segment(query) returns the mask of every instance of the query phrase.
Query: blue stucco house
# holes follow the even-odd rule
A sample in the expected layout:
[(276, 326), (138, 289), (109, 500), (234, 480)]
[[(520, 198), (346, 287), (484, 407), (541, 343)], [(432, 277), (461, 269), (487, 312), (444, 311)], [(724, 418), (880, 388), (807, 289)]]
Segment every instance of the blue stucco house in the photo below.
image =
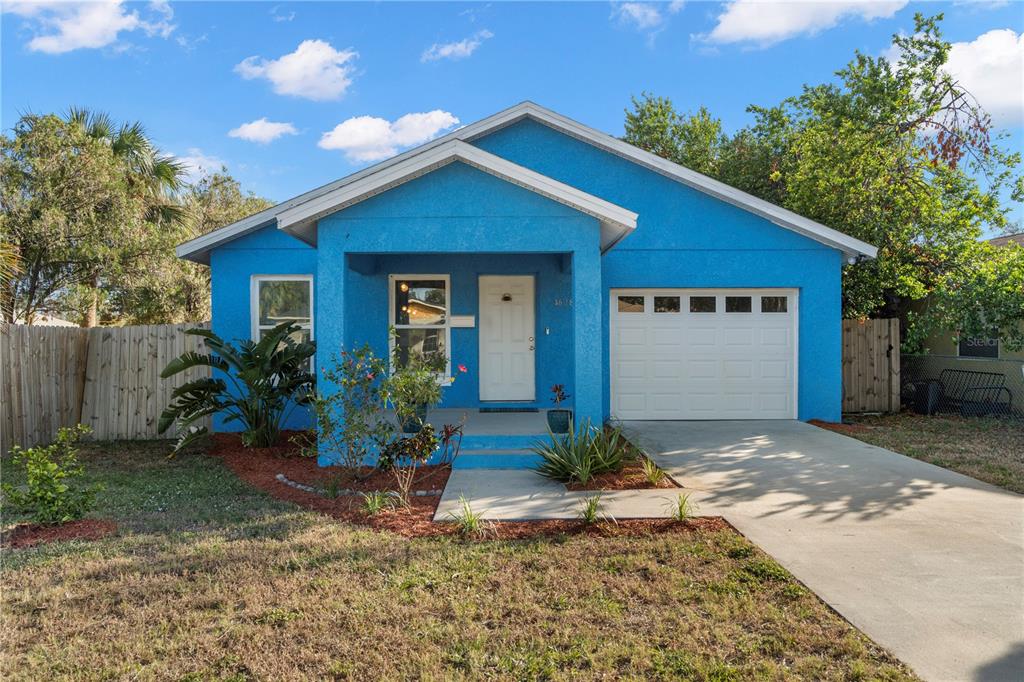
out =
[[(254, 338), (283, 319), (297, 320), (316, 340), (320, 359), (345, 347), (369, 343), (386, 354), (392, 325), (402, 346), (446, 351), (452, 369), (462, 364), (468, 371), (444, 389), (444, 406), (473, 414), (547, 409), (552, 384), (566, 384), (578, 420), (751, 419), (839, 420), (841, 401), (841, 271), (844, 263), (876, 255), (872, 246), (625, 143), (527, 101), (423, 145), (179, 246), (177, 255), (211, 266), (213, 330), (225, 338)], [(472, 445), (481, 448), (522, 448), (526, 434), (504, 433), (493, 419)], [(293, 426), (309, 426), (309, 416), (299, 414)]]

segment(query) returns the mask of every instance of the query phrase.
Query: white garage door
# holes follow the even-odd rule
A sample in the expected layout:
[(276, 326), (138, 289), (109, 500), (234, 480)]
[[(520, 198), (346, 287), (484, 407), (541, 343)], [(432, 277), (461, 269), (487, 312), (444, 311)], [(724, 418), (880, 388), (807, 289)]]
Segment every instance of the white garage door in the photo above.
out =
[(610, 357), (611, 361), (611, 413), (618, 419), (792, 419), (796, 417), (797, 290), (790, 289), (624, 289), (611, 291)]

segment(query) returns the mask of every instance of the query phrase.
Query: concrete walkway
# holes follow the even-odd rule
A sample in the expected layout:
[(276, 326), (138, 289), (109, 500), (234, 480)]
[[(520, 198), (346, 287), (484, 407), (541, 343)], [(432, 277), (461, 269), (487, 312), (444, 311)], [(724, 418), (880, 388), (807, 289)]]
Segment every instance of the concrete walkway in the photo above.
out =
[(721, 515), (772, 556), (847, 619), (910, 666), (927, 681), (1024, 681), (1024, 498), (949, 471), (800, 422), (758, 422), (627, 422), (624, 429), (631, 438), (691, 493), (701, 515)]
[(640, 518), (667, 518), (670, 514), (669, 506), (682, 491), (678, 489), (627, 490), (619, 491), (569, 491), (561, 484), (545, 478), (527, 469), (454, 469), (451, 474), (434, 517), (434, 521), (447, 521), (461, 510), (461, 496), (469, 501), (473, 510), (490, 520), (524, 520), (577, 519), (586, 499), (600, 494), (600, 514), (617, 519)]

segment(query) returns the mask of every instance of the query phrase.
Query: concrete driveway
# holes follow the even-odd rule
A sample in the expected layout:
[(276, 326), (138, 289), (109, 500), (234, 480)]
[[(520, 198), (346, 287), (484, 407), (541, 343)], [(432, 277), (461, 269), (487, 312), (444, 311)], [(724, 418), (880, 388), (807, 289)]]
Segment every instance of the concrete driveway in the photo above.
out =
[(803, 423), (783, 421), (625, 422), (628, 436), (692, 493), (700, 515), (722, 515), (862, 631), (895, 654), (927, 680), (1024, 681), (1024, 497), (940, 468)]

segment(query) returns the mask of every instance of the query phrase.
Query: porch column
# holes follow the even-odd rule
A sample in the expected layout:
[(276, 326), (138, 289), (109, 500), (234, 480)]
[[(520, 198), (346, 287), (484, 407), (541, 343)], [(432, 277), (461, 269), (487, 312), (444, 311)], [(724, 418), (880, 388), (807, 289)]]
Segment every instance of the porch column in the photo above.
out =
[(575, 421), (579, 423), (588, 419), (596, 426), (601, 425), (603, 411), (602, 332), (601, 257), (598, 244), (595, 239), (592, 243), (573, 252), (572, 269), (573, 342), (575, 367), (574, 390)]
[[(315, 309), (314, 332), (317, 348), (317, 391), (325, 395), (332, 394), (338, 390), (337, 385), (327, 382), (321, 370), (345, 347), (345, 288), (348, 265), (345, 251), (338, 252), (328, 248), (319, 248), (318, 253), (318, 264), (314, 300)], [(322, 466), (338, 463), (339, 453), (321, 449), (318, 454), (318, 463)]]

